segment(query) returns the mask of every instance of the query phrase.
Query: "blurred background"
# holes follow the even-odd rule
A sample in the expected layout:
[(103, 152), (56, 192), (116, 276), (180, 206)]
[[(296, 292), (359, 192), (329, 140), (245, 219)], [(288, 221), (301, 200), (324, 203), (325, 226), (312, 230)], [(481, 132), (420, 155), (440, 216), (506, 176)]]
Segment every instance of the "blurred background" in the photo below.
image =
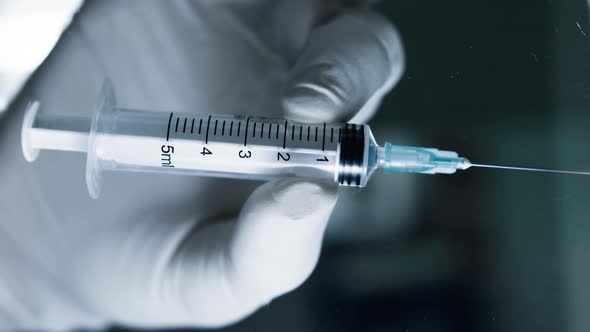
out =
[[(451, 176), (434, 176), (403, 174), (387, 175), (377, 174), (365, 190), (345, 190), (330, 224), (317, 270), (301, 288), (277, 299), (241, 323), (218, 331), (229, 332), (254, 331), (398, 331), (403, 332), (492, 331), (590, 331), (590, 288), (586, 283), (590, 277), (590, 177), (479, 169), (474, 169)], [(378, 9), (398, 26), (406, 47), (407, 70), (400, 84), (386, 99), (372, 125), (377, 138), (408, 145), (429, 146), (456, 151), (477, 163), (570, 169), (590, 169), (590, 33), (586, 0), (506, 0), (404, 1), (381, 1)], [(19, 58), (20, 67), (2, 59), (7, 68), (31, 72), (41, 59)], [(26, 75), (0, 70), (0, 91)], [(76, 7), (79, 1), (62, 0)], [(131, 331), (115, 327), (111, 332)], [(8, 21), (0, 17), (0, 26)], [(8, 102), (0, 100), (0, 109)]]
[[(590, 177), (479, 169), (474, 169), (453, 176), (401, 175), (386, 176), (378, 173), (366, 190), (345, 190), (331, 224), (317, 270), (301, 288), (276, 300), (246, 320), (222, 331), (402, 331), (417, 332), (442, 331), (590, 331), (590, 287), (586, 284), (590, 279)], [(457, 151), (476, 162), (572, 169), (590, 169), (590, 31), (587, 24), (587, 3), (583, 0), (538, 0), (500, 1), (468, 0), (460, 1), (381, 1), (378, 9), (398, 26), (407, 50), (407, 71), (401, 83), (388, 97), (372, 123), (377, 137), (403, 144), (430, 146)]]

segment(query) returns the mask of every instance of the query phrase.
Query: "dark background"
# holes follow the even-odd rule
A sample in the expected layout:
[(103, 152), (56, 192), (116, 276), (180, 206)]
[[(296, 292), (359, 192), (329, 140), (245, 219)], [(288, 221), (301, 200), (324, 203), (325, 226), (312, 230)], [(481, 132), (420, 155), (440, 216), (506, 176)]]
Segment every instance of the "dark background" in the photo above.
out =
[[(472, 169), (453, 176), (401, 175), (377, 175), (366, 190), (347, 192), (339, 204), (340, 213), (334, 215), (317, 270), (301, 288), (272, 302), (244, 321), (221, 331), (556, 331), (590, 331), (590, 177), (479, 169)], [(388, 139), (397, 143), (435, 147), (457, 151), (475, 162), (568, 169), (590, 169), (590, 113), (590, 31), (587, 27), (587, 4), (582, 0), (465, 0), (457, 1), (382, 1), (378, 9), (398, 26), (406, 47), (407, 70), (401, 83), (387, 98), (373, 124), (378, 140)], [(363, 214), (344, 213), (355, 203)]]

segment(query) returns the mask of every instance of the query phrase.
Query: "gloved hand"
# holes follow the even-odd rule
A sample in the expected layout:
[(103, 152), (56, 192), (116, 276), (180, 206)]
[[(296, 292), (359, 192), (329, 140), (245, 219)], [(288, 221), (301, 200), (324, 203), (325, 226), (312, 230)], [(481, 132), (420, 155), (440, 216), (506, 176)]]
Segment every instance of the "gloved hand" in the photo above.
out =
[(98, 327), (115, 322), (139, 327), (220, 326), (240, 320), (277, 297), (296, 288), (310, 275), (318, 258), (324, 229), (337, 198), (335, 185), (294, 179), (265, 183), (153, 174), (117, 173), (107, 174), (100, 200), (89, 199), (84, 181), (85, 155), (65, 152), (42, 152), (36, 163), (26, 164), (20, 153), (20, 128), (25, 103), (31, 99), (40, 99), (44, 112), (90, 116), (96, 95), (105, 76), (113, 80), (120, 105), (129, 108), (284, 117), (301, 121), (368, 121), (382, 98), (398, 80), (405, 64), (399, 36), (387, 20), (367, 9), (353, 8), (350, 1), (291, 0), (227, 1), (96, 1), (86, 3), (45, 63), (32, 79), (0, 124), (0, 176), (3, 180), (0, 190), (0, 327), (60, 330), (78, 326)]

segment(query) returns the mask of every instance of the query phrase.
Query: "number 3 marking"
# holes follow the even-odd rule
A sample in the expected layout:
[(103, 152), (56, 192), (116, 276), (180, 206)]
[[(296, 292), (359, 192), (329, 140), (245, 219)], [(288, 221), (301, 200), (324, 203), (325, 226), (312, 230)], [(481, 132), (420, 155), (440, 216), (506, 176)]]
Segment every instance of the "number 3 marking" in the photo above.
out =
[(248, 159), (252, 157), (252, 155), (251, 151), (248, 151), (244, 152), (244, 150), (240, 150), (239, 153), (239, 157), (242, 159)]

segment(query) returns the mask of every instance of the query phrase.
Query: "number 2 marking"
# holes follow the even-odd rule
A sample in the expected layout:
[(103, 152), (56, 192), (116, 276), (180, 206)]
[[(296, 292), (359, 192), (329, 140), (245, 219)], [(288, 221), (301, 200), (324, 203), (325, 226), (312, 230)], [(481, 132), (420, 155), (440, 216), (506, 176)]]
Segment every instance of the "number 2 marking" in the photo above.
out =
[(285, 153), (285, 154), (279, 152), (277, 155), (277, 160), (289, 161), (291, 157), (289, 153)]
[(327, 156), (323, 156), (325, 157), (321, 159), (316, 159), (316, 161), (321, 162), (329, 162), (329, 160)]

